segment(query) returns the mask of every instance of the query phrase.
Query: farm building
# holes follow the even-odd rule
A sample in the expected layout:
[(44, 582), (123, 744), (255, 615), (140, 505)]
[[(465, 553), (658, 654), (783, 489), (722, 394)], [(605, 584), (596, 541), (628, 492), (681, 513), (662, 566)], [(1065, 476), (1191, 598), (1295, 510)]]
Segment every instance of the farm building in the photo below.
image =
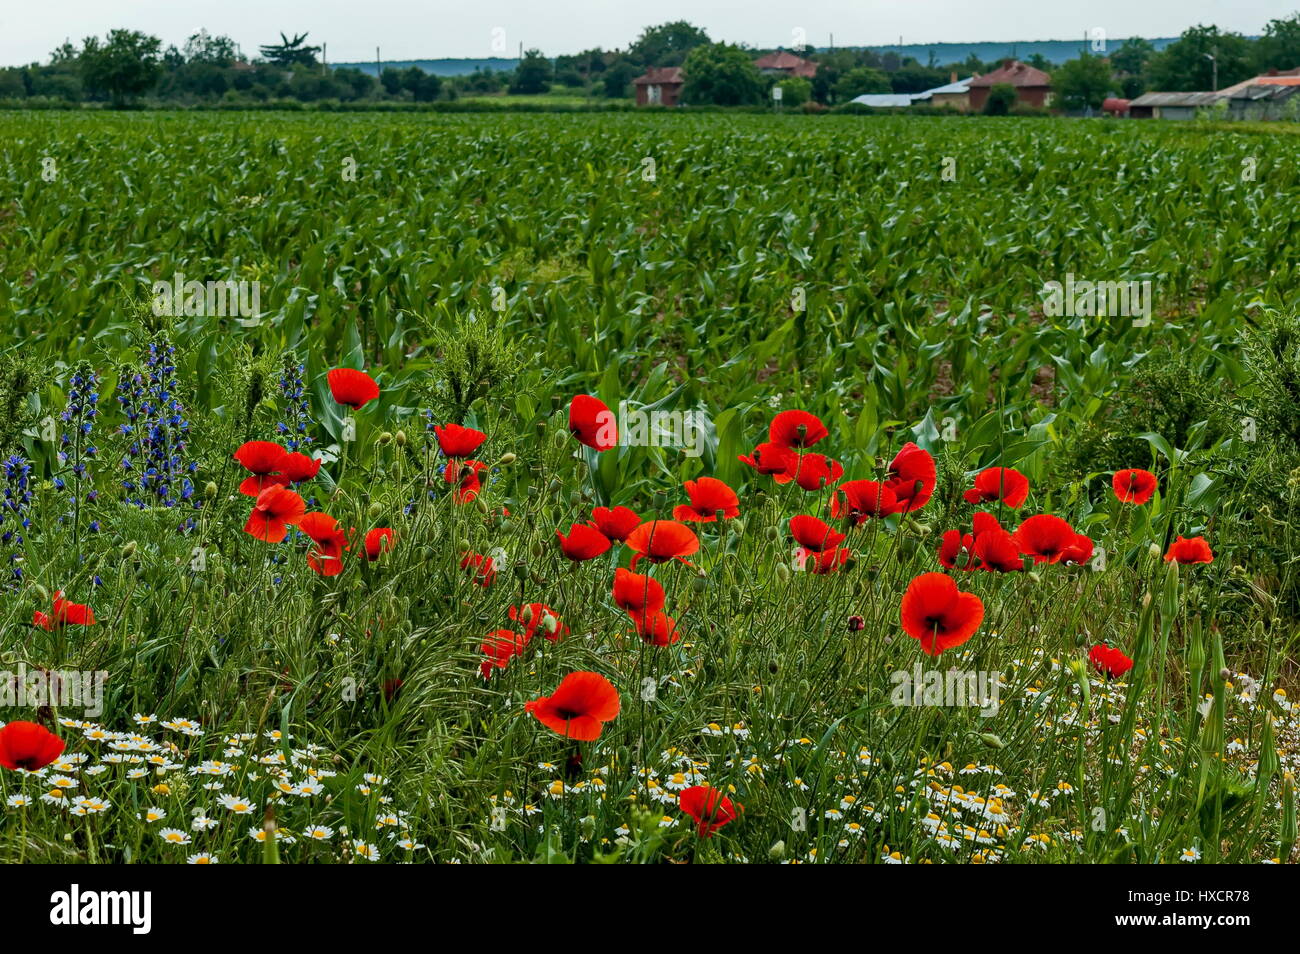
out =
[(817, 70), (817, 64), (786, 51), (781, 50), (761, 56), (754, 64), (759, 71), (764, 74), (792, 77), (813, 78)]
[(1016, 60), (1009, 59), (1004, 61), (1002, 66), (993, 72), (976, 77), (969, 84), (969, 106), (972, 111), (982, 111), (993, 86), (1006, 84), (1015, 88), (1018, 103), (1035, 107), (1046, 107), (1051, 105), (1052, 98), (1051, 79), (1049, 74)]
[(1129, 112), (1131, 118), (1149, 118), (1182, 120), (1195, 118), (1198, 110), (1210, 107), (1225, 98), (1225, 93), (1205, 92), (1149, 92), (1131, 101)]
[(1300, 90), (1300, 82), (1285, 84), (1252, 84), (1235, 90), (1227, 96), (1230, 117), (1234, 119), (1257, 120), (1300, 119), (1300, 97), (1295, 96)]
[(903, 108), (908, 107), (913, 103), (914, 94), (901, 94), (888, 93), (884, 94), (861, 94), (850, 102), (874, 108)]
[(943, 107), (954, 108), (964, 112), (970, 108), (970, 85), (974, 77), (959, 80), (953, 72), (950, 83), (913, 95), (913, 102), (922, 103), (936, 107)]
[(680, 67), (649, 67), (646, 73), (633, 80), (637, 106), (657, 105), (670, 106), (677, 105), (684, 81)]

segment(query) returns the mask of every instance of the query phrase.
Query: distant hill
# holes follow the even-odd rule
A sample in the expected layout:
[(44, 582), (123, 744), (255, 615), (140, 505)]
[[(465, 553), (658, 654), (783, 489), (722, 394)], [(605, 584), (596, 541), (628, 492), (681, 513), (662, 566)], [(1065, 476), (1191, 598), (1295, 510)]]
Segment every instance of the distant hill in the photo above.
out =
[[(972, 53), (985, 63), (1010, 57), (1024, 60), (1037, 53), (1055, 65), (1076, 58), (1087, 42), (1081, 37), (1071, 40), (1004, 41), (887, 45), (865, 47), (881, 54), (892, 51), (903, 57), (912, 57), (925, 66), (933, 61), (937, 66), (966, 60)], [(413, 65), (428, 73), (444, 76), (468, 75), (478, 69), (509, 71), (517, 66), (518, 58), (479, 58), (475, 59), (441, 58), (410, 60), (383, 60), (383, 68), (403, 69)], [(333, 63), (334, 68), (353, 67), (371, 75), (377, 75), (376, 63), (372, 61)], [(1161, 50), (1175, 41), (1177, 37), (1149, 39), (1155, 50)], [(1107, 40), (1107, 51), (1113, 51), (1123, 44), (1124, 39)], [(864, 47), (851, 46), (842, 48), (860, 49)], [(828, 48), (822, 47), (817, 52), (826, 52)]]
[[(398, 60), (383, 59), (382, 63), (383, 69), (403, 69), (413, 66), (417, 66), (426, 73), (442, 76), (456, 76), (469, 74), (478, 69), (490, 69), (496, 71), (513, 71), (519, 62), (517, 58), (487, 58), (469, 59), (444, 58), (440, 59)], [(334, 68), (354, 68), (373, 76), (378, 73), (375, 61), (369, 62), (343, 62), (329, 64)]]

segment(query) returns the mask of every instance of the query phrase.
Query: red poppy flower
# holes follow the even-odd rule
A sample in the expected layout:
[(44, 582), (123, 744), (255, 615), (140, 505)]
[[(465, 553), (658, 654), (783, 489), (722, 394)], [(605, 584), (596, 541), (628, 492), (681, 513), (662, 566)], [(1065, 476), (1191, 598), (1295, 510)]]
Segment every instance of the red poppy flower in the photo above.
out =
[(830, 501), (830, 513), (834, 518), (848, 517), (858, 526), (871, 517), (884, 517), (900, 512), (901, 506), (895, 492), (887, 485), (867, 480), (853, 480), (840, 485), (832, 494)]
[(808, 448), (828, 436), (828, 430), (818, 417), (808, 412), (801, 410), (787, 410), (778, 413), (772, 421), (769, 428), (769, 442), (789, 448)]
[(999, 572), (1015, 572), (1024, 570), (1022, 555), (1012, 534), (998, 527), (975, 534), (974, 554), (981, 562), (983, 570)]
[(886, 484), (894, 493), (898, 501), (900, 512), (912, 512), (921, 508), (930, 499), (935, 487), (937, 476), (934, 460), (928, 452), (909, 442), (898, 453), (889, 466)]
[(1064, 553), (1075, 545), (1077, 534), (1067, 521), (1053, 515), (1042, 514), (1028, 517), (1014, 533), (1013, 537), (1016, 545), (1023, 555), (1032, 556), (1035, 563), (1058, 563), (1062, 558)]
[(545, 639), (554, 643), (570, 633), (569, 627), (563, 624), (558, 613), (546, 604), (534, 601), (521, 607), (512, 606), (508, 613), (510, 619), (525, 625), (525, 639), (530, 641), (540, 628)]
[(437, 425), (433, 429), (439, 444), (440, 449), (445, 456), (452, 458), (469, 458), (487, 438), (485, 433), (475, 429), (465, 427), (455, 423), (444, 425)]
[(580, 741), (593, 741), (599, 737), (604, 724), (616, 718), (620, 709), (620, 701), (617, 689), (604, 677), (596, 672), (580, 672), (569, 673), (549, 697), (541, 697), (526, 703), (525, 709), (547, 727), (561, 736)]
[(467, 552), (459, 563), (462, 570), (466, 570), (478, 585), (484, 588), (490, 587), (494, 581), (497, 570), (495, 562), (492, 558), (479, 553)]
[(349, 406), (355, 410), (359, 409), (370, 401), (379, 397), (381, 391), (374, 379), (366, 372), (347, 368), (331, 369), (327, 375), (328, 384), (333, 398), (337, 403)]
[(1094, 542), (1085, 534), (1076, 534), (1073, 543), (1062, 552), (1061, 563), (1073, 565), (1081, 565), (1086, 563), (1092, 558), (1094, 550)]
[(391, 551), (395, 542), (394, 531), (390, 528), (385, 527), (371, 529), (366, 535), (364, 541), (364, 552), (367, 560), (372, 561), (378, 560), (382, 554)]
[(342, 553), (350, 548), (343, 529), (336, 519), (322, 512), (312, 512), (304, 515), (298, 523), (298, 529), (313, 541), (313, 547), (307, 552), (308, 565), (321, 576), (336, 576), (343, 571)]
[(647, 575), (637, 574), (623, 568), (616, 568), (613, 586), (613, 599), (618, 606), (631, 614), (642, 611), (653, 613), (663, 609), (665, 602), (665, 593), (663, 587), (658, 581)]
[(751, 456), (738, 455), (738, 460), (753, 468), (760, 474), (775, 475), (778, 483), (789, 483), (798, 459), (796, 453), (788, 447), (775, 443), (767, 442), (758, 445)]
[(40, 725), (29, 721), (13, 721), (0, 728), (0, 765), (10, 770), (38, 771), (56, 761), (63, 752), (65, 745), (63, 740)]
[(827, 488), (839, 481), (844, 472), (843, 467), (839, 462), (817, 453), (808, 453), (795, 460), (787, 473), (776, 477), (777, 482), (783, 484), (793, 479), (803, 490), (811, 492)]
[(980, 560), (975, 553), (975, 536), (971, 534), (963, 534), (957, 530), (949, 530), (944, 533), (938, 551), (938, 560), (945, 568), (971, 572), (979, 568)]
[(798, 515), (790, 519), (789, 525), (791, 534), (795, 541), (809, 551), (820, 552), (838, 547), (846, 538), (845, 534), (836, 531), (832, 527), (816, 517), (808, 515)]
[(911, 636), (920, 640), (922, 651), (936, 657), (943, 651), (960, 645), (968, 640), (978, 629), (984, 614), (983, 602), (975, 594), (961, 592), (952, 578), (942, 573), (932, 572), (920, 575), (911, 581), (901, 601), (900, 614), (903, 628)]
[(1170, 546), (1164, 558), (1166, 562), (1176, 562), (1180, 564), (1207, 564), (1212, 563), (1214, 558), (1211, 549), (1206, 540), (1202, 537), (1184, 538), (1179, 535)]
[(690, 565), (684, 558), (697, 552), (699, 548), (699, 539), (690, 528), (679, 522), (655, 519), (642, 524), (629, 535), (624, 543), (636, 553), (631, 562), (632, 570), (643, 557), (654, 563), (662, 563), (674, 559)]
[(244, 530), (258, 539), (273, 543), (284, 541), (289, 526), (298, 524), (304, 515), (306, 506), (302, 498), (296, 493), (278, 484), (265, 487), (257, 497), (254, 508), (247, 521)]
[(592, 559), (608, 551), (612, 545), (610, 540), (592, 526), (574, 523), (571, 527), (568, 536), (557, 530), (556, 535), (565, 558), (575, 562)]
[(51, 631), (66, 625), (79, 625), (84, 626), (95, 625), (96, 621), (93, 611), (88, 605), (73, 603), (63, 598), (62, 590), (54, 593), (52, 616), (39, 610), (33, 613), (33, 625)]
[(1134, 661), (1120, 650), (1103, 644), (1099, 644), (1092, 647), (1089, 653), (1089, 660), (1094, 668), (1109, 679), (1117, 679), (1133, 668)]
[(659, 647), (667, 646), (679, 642), (680, 636), (675, 620), (662, 611), (643, 611), (628, 613), (635, 625), (637, 633), (647, 644)]
[(702, 838), (711, 838), (714, 832), (736, 819), (737, 815), (737, 806), (720, 791), (707, 785), (698, 785), (687, 788), (680, 793), (678, 800), (679, 809), (694, 820), (697, 834)]
[(1140, 505), (1147, 503), (1157, 490), (1157, 478), (1153, 473), (1140, 469), (1126, 469), (1117, 471), (1113, 478), (1112, 485), (1117, 498), (1122, 502)]
[(973, 488), (964, 492), (964, 499), (969, 503), (976, 504), (1000, 500), (1008, 507), (1016, 509), (1023, 505), (1029, 493), (1029, 480), (1016, 469), (992, 467), (984, 470), (975, 479)]
[(828, 574), (848, 565), (853, 558), (851, 550), (845, 547), (838, 547), (818, 553), (804, 548), (799, 551), (798, 557), (805, 572), (810, 572), (816, 574)]
[(277, 481), (286, 486), (303, 482), (315, 478), (319, 472), (322, 464), (321, 460), (298, 452), (286, 453), (280, 465)]
[(690, 505), (679, 505), (674, 508), (673, 515), (676, 520), (696, 522), (716, 522), (720, 510), (724, 519), (736, 517), (739, 513), (738, 496), (727, 484), (720, 480), (710, 477), (702, 477), (696, 480), (685, 480), (684, 487), (690, 500)]
[(523, 655), (527, 640), (524, 635), (505, 629), (499, 629), (487, 635), (480, 648), (485, 657), (480, 666), (480, 671), (483, 678), (489, 680), (494, 668), (505, 669), (514, 655)]
[(622, 543), (627, 537), (641, 522), (640, 516), (626, 506), (618, 506), (613, 508), (601, 507), (595, 507), (592, 514), (593, 518), (592, 523), (598, 530), (612, 541)]
[(603, 402), (592, 396), (581, 393), (572, 399), (569, 410), (569, 429), (579, 442), (600, 452), (614, 448), (618, 442), (618, 434), (615, 416)]
[(452, 459), (444, 467), (444, 481), (458, 484), (453, 494), (456, 504), (466, 504), (474, 501), (481, 491), (482, 487), (479, 475), (488, 468), (482, 461)]
[(238, 489), (241, 494), (256, 497), (263, 489), (276, 481), (269, 476), (279, 470), (288, 452), (279, 444), (268, 441), (255, 440), (246, 442), (231, 456), (252, 474), (241, 482)]

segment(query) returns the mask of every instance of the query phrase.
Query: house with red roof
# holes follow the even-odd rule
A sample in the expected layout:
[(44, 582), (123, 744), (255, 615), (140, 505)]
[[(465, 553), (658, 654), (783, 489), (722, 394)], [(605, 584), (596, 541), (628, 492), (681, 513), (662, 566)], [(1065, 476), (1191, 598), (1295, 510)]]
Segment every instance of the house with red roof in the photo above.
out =
[(649, 67), (646, 73), (633, 80), (637, 106), (648, 106), (652, 105), (673, 106), (678, 104), (684, 82), (681, 67)]
[(793, 76), (811, 79), (815, 76), (817, 69), (817, 64), (784, 50), (780, 50), (763, 56), (756, 60), (754, 65), (763, 74), (780, 74), (787, 77)]
[(1007, 59), (998, 69), (975, 78), (970, 83), (970, 109), (975, 112), (982, 111), (993, 85), (1010, 85), (1015, 89), (1018, 102), (1030, 106), (1044, 108), (1051, 105), (1052, 97), (1051, 78), (1049, 74), (1017, 60)]

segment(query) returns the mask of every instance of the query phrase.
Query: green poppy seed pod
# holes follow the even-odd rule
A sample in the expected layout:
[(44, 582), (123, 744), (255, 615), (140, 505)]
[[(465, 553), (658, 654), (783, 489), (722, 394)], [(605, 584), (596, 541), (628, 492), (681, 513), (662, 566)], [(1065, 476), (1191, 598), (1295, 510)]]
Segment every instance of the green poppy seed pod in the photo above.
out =
[(582, 502), (582, 498), (581, 493), (575, 490), (570, 493), (569, 498), (570, 504), (573, 506), (580, 506)]
[(778, 530), (775, 526), (770, 526), (766, 528), (764, 535), (769, 542), (776, 542), (780, 539), (780, 534)]
[(735, 536), (742, 536), (744, 533), (746, 528), (743, 520), (737, 518), (732, 520), (730, 524), (730, 527)]
[(523, 582), (527, 580), (528, 569), (525, 563), (517, 563), (513, 565), (512, 570), (513, 574), (518, 581)]
[(535, 558), (541, 558), (545, 551), (543, 543), (539, 540), (533, 542), (531, 549), (531, 552)]
[(786, 849), (785, 842), (782, 840), (778, 840), (769, 848), (768, 857), (772, 860), (780, 860), (785, 857)]
[(1152, 542), (1147, 549), (1152, 558), (1158, 558), (1163, 554), (1160, 546), (1158, 543)]
[(121, 551), (121, 556), (124, 558), (130, 557), (136, 552), (137, 544), (135, 540), (131, 540), (122, 546)]
[(741, 598), (742, 592), (739, 586), (732, 584), (728, 591), (728, 596), (730, 600), (738, 602)]
[(779, 563), (776, 568), (776, 574), (781, 583), (789, 583), (791, 576), (791, 572), (788, 566), (784, 563)]
[(379, 502), (373, 501), (369, 506), (368, 511), (368, 515), (371, 520), (377, 519), (383, 513), (383, 507)]
[(999, 736), (993, 733), (982, 733), (978, 736), (984, 744), (990, 748), (1001, 749), (1005, 748), (1005, 743), (1001, 740)]
[(208, 481), (205, 485), (203, 493), (205, 498), (210, 500), (215, 498), (218, 493), (218, 487), (216, 483), (212, 481)]
[(407, 442), (407, 434), (402, 430), (398, 430), (395, 435), (395, 442), (400, 447), (404, 447)]
[(470, 550), (470, 542), (463, 538), (457, 543), (458, 553), (463, 554)]
[(517, 455), (511, 452), (507, 452), (498, 459), (498, 465), (503, 466), (509, 466), (516, 462), (517, 458)]
[(707, 587), (707, 579), (701, 575), (695, 577), (693, 581), (693, 589), (695, 593), (703, 593)]
[(393, 441), (393, 433), (385, 431), (380, 434), (376, 442), (381, 445), (386, 445)]
[(557, 479), (552, 479), (548, 485), (548, 493), (552, 496), (558, 496), (562, 489), (562, 483)]

